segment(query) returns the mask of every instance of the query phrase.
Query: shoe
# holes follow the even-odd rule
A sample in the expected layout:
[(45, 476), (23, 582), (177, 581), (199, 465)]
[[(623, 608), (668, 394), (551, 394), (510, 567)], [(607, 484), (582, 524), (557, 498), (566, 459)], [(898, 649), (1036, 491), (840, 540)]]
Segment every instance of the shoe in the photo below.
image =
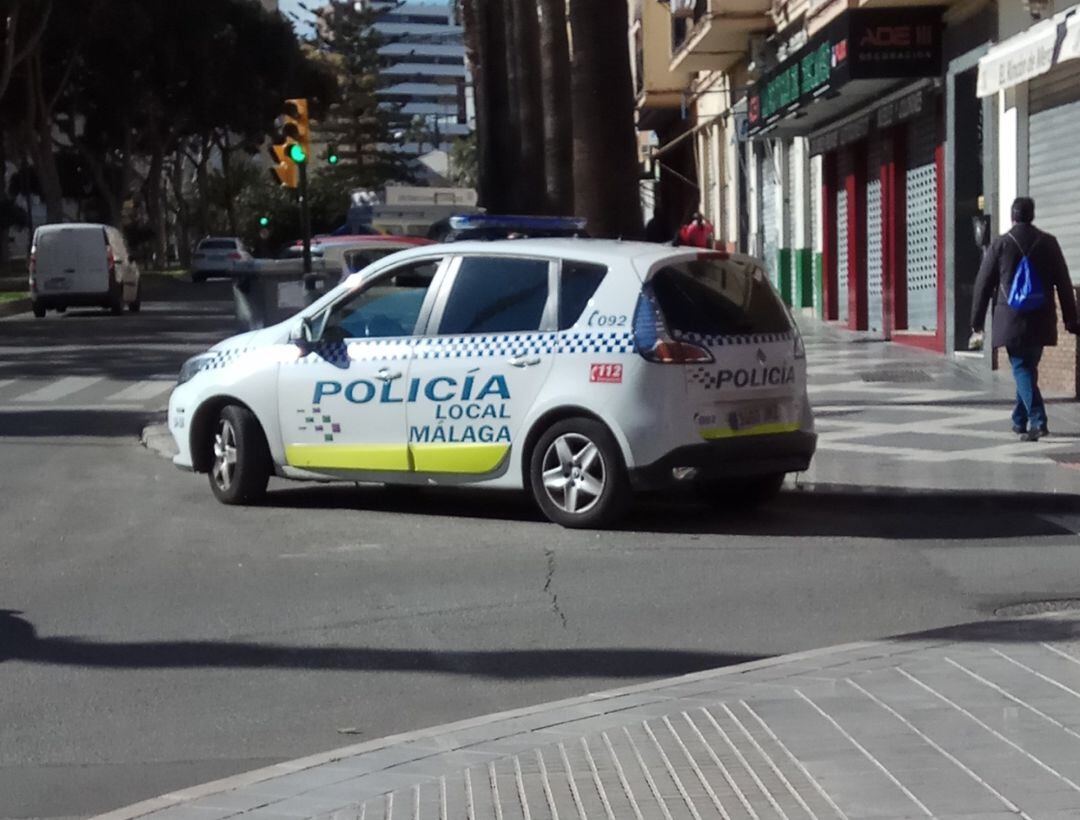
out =
[(1051, 435), (1047, 425), (1044, 424), (1038, 428), (1039, 435), (1042, 437)]
[(1043, 434), (1042, 429), (1032, 429), (1025, 432), (1020, 435), (1020, 441), (1037, 442)]
[(1020, 435), (1026, 434), (1027, 430), (1026, 426), (1016, 425), (1014, 424), (1012, 427), (1012, 433)]

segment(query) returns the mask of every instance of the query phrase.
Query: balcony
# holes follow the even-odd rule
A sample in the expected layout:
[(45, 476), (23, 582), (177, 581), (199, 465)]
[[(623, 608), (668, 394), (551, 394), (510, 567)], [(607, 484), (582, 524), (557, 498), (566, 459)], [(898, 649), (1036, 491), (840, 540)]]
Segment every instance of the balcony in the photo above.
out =
[(773, 0), (695, 0), (692, 15), (684, 17), (673, 17), (670, 70), (685, 72), (726, 70), (748, 54), (750, 37), (755, 34), (772, 31), (771, 13)]
[(631, 35), (635, 95), (638, 114), (638, 127), (643, 130), (650, 130), (679, 115), (683, 102), (683, 95), (689, 84), (689, 74), (684, 71), (672, 71), (670, 65), (670, 48), (674, 19), (665, 6), (655, 0), (646, 0), (639, 6), (632, 6)]

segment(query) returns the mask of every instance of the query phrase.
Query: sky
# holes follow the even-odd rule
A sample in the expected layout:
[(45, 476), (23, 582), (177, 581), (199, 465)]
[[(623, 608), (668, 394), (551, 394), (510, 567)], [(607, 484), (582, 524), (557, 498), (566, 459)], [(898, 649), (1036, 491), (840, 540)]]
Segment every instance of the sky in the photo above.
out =
[[(279, 4), (280, 10), (292, 19), (291, 15), (296, 14), (303, 15), (299, 6), (299, 0), (279, 0)], [(311, 5), (309, 1), (307, 4)]]

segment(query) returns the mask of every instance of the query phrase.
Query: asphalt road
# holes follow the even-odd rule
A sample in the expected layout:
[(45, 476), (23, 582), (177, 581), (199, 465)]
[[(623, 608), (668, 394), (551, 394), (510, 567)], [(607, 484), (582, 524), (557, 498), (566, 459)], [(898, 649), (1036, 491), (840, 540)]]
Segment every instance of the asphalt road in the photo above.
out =
[[(130, 409), (105, 388), (146, 396), (188, 355), (230, 332), (224, 290), (178, 285), (157, 292), (138, 317), (85, 314), (0, 321), (1, 381), (0, 446), (0, 818), (80, 816), (277, 761), (409, 729), (780, 653), (976, 620), (1004, 603), (1076, 595), (1077, 536), (1036, 503), (984, 505), (942, 497), (786, 493), (766, 512), (749, 516), (718, 512), (678, 498), (644, 502), (622, 531), (571, 532), (543, 522), (525, 499), (511, 494), (276, 484), (265, 507), (229, 509), (213, 501), (204, 477), (187, 475), (137, 445), (138, 430), (161, 399)], [(75, 377), (100, 381), (68, 382), (54, 401), (19, 402), (22, 386)]]

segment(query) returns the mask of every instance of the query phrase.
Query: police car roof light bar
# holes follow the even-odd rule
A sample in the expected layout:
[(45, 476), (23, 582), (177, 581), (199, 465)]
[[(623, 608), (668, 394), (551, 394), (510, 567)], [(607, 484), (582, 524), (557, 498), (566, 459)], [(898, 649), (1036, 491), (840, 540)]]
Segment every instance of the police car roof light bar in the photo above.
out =
[(587, 219), (576, 217), (559, 217), (471, 214), (451, 216), (449, 221), (451, 229), (458, 230), (483, 229), (495, 229), (521, 232), (562, 230), (567, 231), (584, 231)]

